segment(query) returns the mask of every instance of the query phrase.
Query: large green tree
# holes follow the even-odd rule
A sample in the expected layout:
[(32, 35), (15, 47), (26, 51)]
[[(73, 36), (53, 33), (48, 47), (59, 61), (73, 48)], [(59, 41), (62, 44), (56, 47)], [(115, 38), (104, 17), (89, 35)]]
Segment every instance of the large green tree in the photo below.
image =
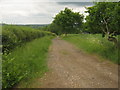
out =
[(70, 9), (68, 8), (63, 9), (65, 10), (59, 11), (61, 12), (57, 14), (54, 19), (52, 23), (52, 24), (57, 25), (57, 27), (61, 28), (57, 30), (61, 30), (59, 31), (57, 31), (65, 34), (71, 33), (75, 33), (79, 32), (82, 26), (83, 20), (83, 15), (78, 12), (74, 12)]
[(87, 13), (88, 11), (89, 15), (89, 16), (86, 17), (86, 23), (85, 25), (87, 26), (87, 30), (90, 32), (95, 33), (102, 33), (103, 37), (105, 36), (108, 40), (113, 41), (115, 43), (117, 43), (117, 39), (114, 36), (118, 34), (120, 34), (120, 29), (119, 31), (120, 25), (120, 3), (118, 2), (97, 2), (99, 3), (95, 3), (95, 5), (86, 9), (88, 9)]

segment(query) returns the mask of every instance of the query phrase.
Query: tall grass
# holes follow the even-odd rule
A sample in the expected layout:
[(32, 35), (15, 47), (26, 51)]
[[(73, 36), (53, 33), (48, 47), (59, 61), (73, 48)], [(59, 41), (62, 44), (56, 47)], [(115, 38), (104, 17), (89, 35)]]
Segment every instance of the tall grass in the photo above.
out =
[(3, 25), (2, 30), (2, 39), (3, 49), (2, 47), (3, 52), (9, 52), (7, 51), (11, 50), (17, 46), (22, 44), (23, 43), (30, 41), (34, 39), (42, 37), (48, 35), (54, 35), (54, 34), (49, 32), (36, 29), (31, 28), (26, 26), (22, 26), (8, 25)]
[(3, 57), (2, 70), (3, 68), (2, 73), (3, 78), (2, 76), (3, 89), (4, 88), (9, 88), (16, 84), (17, 83), (18, 83), (22, 80), (28, 79), (28, 80), (37, 76), (37, 75), (41, 75), (48, 70), (47, 65), (47, 59), (46, 61), (48, 49), (51, 43), (51, 38), (52, 40), (53, 36), (47, 36), (45, 37), (33, 40), (32, 42), (27, 43), (24, 45), (18, 48), (15, 48), (15, 50), (8, 54), (4, 54)]
[(63, 37), (63, 39), (68, 41), (74, 44), (82, 50), (83, 50), (90, 53), (96, 54), (106, 59), (108, 59), (115, 63), (118, 63), (118, 50), (114, 45), (113, 43), (109, 41), (104, 38), (101, 38), (103, 37), (99, 34), (80, 34), (78, 35), (68, 35), (67, 37)]

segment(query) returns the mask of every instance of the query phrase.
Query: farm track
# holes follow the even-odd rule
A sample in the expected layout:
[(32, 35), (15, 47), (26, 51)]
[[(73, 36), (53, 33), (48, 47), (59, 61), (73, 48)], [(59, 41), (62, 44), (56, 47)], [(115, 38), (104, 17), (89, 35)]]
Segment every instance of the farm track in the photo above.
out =
[(73, 45), (63, 40), (61, 40), (58, 38), (57, 38), (52, 41), (53, 42), (50, 48), (49, 53), (48, 62), (49, 72), (45, 73), (45, 75), (41, 78), (37, 78), (35, 81), (37, 82), (33, 82), (30, 86), (33, 88), (117, 88), (118, 86), (118, 66), (108, 61), (103, 61), (99, 60), (96, 56), (92, 56), (82, 52), (77, 48)]

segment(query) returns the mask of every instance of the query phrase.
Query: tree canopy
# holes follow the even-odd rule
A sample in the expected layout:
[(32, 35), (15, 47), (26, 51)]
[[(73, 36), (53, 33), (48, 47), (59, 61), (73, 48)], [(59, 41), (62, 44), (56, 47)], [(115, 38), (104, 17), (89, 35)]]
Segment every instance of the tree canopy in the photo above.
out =
[(59, 12), (55, 17), (52, 23), (52, 25), (54, 25), (55, 27), (55, 25), (59, 28), (61, 29), (57, 29), (61, 31), (57, 31), (57, 32), (61, 32), (63, 35), (63, 33), (66, 34), (71, 33), (75, 33), (79, 32), (82, 26), (83, 20), (83, 15), (78, 12), (74, 12), (70, 9), (69, 8), (65, 8), (65, 9)]
[(118, 2), (99, 2), (94, 5), (94, 6), (87, 8), (89, 10), (87, 11), (89, 14), (90, 15), (86, 17), (86, 24), (85, 24), (87, 27), (87, 31), (94, 33), (102, 33), (106, 35), (111, 35), (120, 34), (120, 29), (119, 31), (120, 25), (120, 14), (119, 16), (120, 12), (120, 3)]

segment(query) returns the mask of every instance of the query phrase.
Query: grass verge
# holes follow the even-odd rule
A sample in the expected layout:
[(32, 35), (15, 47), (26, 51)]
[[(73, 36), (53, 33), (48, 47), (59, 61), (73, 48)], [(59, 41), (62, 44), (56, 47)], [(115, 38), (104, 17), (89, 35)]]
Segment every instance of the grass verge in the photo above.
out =
[(3, 25), (2, 28), (2, 52), (4, 53), (8, 53), (14, 49), (14, 48), (18, 46), (18, 47), (24, 43), (29, 42), (37, 38), (39, 38), (49, 35), (55, 36), (55, 34), (50, 32), (46, 31), (39, 30), (34, 28), (34, 29), (27, 26), (23, 26), (11, 25)]
[(74, 44), (79, 48), (84, 51), (89, 53), (98, 55), (103, 58), (106, 59), (108, 59), (115, 63), (119, 63), (118, 60), (118, 49), (116, 49), (113, 43), (109, 41), (104, 38), (101, 38), (103, 37), (99, 34), (78, 34), (80, 35), (76, 34), (77, 35), (73, 34), (69, 35), (71, 34), (68, 35), (68, 36), (61, 38), (68, 41)]
[(2, 73), (2, 83), (3, 83), (2, 87), (5, 88), (9, 88), (18, 83), (22, 80), (26, 81), (41, 75), (48, 70), (47, 66), (47, 62), (46, 58), (47, 58), (48, 49), (51, 43), (51, 38), (52, 40), (53, 36), (47, 36), (42, 38), (41, 38), (33, 40), (33, 41), (26, 44), (21, 47), (17, 48), (13, 51), (7, 55), (4, 54), (3, 57), (2, 70), (3, 68)]

